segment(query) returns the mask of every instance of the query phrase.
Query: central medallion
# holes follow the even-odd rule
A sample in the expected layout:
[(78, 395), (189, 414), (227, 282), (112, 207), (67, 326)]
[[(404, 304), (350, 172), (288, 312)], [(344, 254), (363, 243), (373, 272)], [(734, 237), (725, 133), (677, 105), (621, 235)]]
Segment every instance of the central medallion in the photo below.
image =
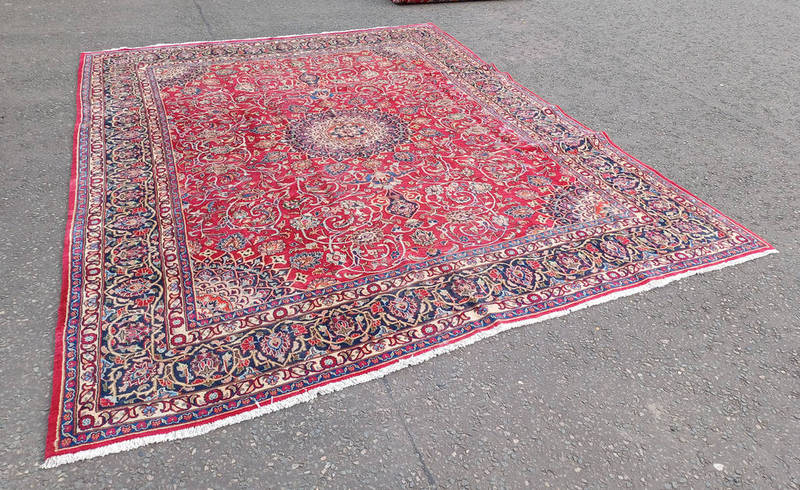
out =
[(376, 110), (344, 109), (313, 113), (302, 118), (290, 121), (287, 131), (287, 140), (296, 149), (312, 156), (329, 157), (339, 161), (356, 157), (365, 158), (384, 151), (388, 151), (408, 139), (408, 127), (404, 121), (393, 115)]

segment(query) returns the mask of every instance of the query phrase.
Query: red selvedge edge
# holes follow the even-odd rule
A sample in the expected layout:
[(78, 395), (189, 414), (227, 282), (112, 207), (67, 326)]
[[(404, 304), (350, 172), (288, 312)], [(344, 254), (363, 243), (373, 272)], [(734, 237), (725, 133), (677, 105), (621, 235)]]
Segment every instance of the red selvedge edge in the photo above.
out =
[(63, 388), (64, 354), (64, 336), (66, 332), (66, 324), (67, 308), (69, 304), (70, 278), (71, 237), (75, 218), (77, 195), (77, 190), (80, 130), (83, 117), (83, 110), (81, 97), (83, 73), (85, 68), (86, 53), (82, 53), (79, 58), (79, 64), (77, 78), (76, 107), (76, 119), (73, 132), (73, 157), (69, 190), (66, 226), (63, 243), (62, 264), (62, 283), (55, 338), (55, 348), (51, 404), (46, 442), (45, 459), (56, 455), (57, 438), (60, 415), (61, 392)]

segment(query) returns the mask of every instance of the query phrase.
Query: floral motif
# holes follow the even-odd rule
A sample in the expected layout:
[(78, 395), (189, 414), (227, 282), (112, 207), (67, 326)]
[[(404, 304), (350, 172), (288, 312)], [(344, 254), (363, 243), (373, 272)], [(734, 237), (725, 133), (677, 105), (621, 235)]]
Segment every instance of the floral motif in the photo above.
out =
[(282, 331), (274, 331), (261, 336), (258, 343), (260, 353), (267, 358), (276, 361), (281, 364), (285, 362), (289, 354), (292, 347), (292, 338), (289, 333)]
[(322, 256), (322, 252), (304, 252), (292, 256), (291, 261), (292, 266), (298, 269), (303, 270), (308, 270), (312, 269), (318, 265)]
[(220, 366), (220, 361), (218, 355), (211, 351), (205, 351), (198, 354), (191, 362), (191, 369), (195, 376), (202, 378), (208, 378), (217, 372)]
[(133, 387), (142, 385), (151, 381), (157, 371), (157, 365), (153, 362), (149, 360), (141, 360), (132, 362), (122, 375), (121, 381), (119, 385), (120, 390), (127, 390)]
[(329, 319), (321, 322), (314, 329), (319, 337), (323, 342), (332, 346), (338, 346), (351, 345), (356, 343), (368, 334), (368, 326), (364, 315), (358, 315), (352, 316), (345, 314), (336, 314)]
[(150, 334), (151, 330), (150, 326), (142, 321), (129, 321), (119, 326), (117, 330), (118, 333), (117, 338), (120, 343), (131, 344), (139, 342), (145, 339)]

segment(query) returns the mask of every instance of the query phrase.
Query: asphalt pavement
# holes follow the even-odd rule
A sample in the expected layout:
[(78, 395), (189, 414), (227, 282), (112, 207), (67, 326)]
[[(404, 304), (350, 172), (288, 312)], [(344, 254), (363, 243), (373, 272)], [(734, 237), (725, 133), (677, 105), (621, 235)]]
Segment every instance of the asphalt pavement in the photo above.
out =
[[(628, 0), (501, 0), (399, 7), (386, 0), (163, 1), (5, 0), (0, 1), (0, 416), (0, 486), (8, 488), (126, 488), (499, 487), (799, 488), (800, 482), (800, 262), (798, 244), (800, 161), (800, 4), (795, 0)], [(84, 51), (162, 43), (284, 35), (433, 21), (497, 67), (593, 129), (606, 132), (620, 146), (770, 241), (780, 253), (505, 333), (385, 377), (196, 438), (161, 444), (41, 471), (50, 398), (54, 332), (60, 287), (62, 244), (71, 160), (78, 54)]]

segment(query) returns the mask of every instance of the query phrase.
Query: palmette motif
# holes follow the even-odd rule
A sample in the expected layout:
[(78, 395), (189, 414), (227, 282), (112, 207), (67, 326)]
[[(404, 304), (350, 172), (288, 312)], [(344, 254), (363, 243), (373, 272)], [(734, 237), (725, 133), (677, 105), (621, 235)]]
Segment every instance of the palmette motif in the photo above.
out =
[(771, 249), (763, 240), (615, 148), (605, 136), (583, 127), (485, 63), (434, 26), (420, 25), (286, 38), (167, 46), (84, 54), (82, 61), (73, 213), (68, 232), (64, 314), (59, 326), (53, 408), (47, 456), (66, 454), (232, 416), (460, 340), (504, 322), (532, 318), (646, 282)]

